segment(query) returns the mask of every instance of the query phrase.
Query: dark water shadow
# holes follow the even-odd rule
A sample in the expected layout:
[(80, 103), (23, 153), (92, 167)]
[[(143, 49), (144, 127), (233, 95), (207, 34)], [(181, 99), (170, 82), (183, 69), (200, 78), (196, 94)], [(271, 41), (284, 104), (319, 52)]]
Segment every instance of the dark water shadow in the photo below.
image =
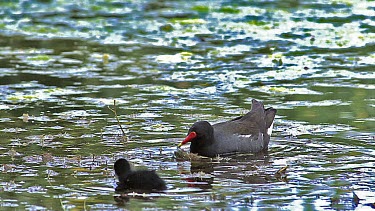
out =
[(192, 188), (199, 188), (203, 190), (208, 190), (213, 188), (214, 181), (239, 181), (239, 183), (248, 184), (265, 184), (280, 181), (286, 182), (287, 180), (285, 175), (281, 174), (276, 174), (278, 170), (271, 171), (265, 170), (272, 166), (271, 158), (268, 153), (263, 153), (259, 154), (241, 154), (215, 158), (203, 158), (200, 160), (195, 160), (191, 161), (190, 171), (183, 173), (188, 175), (184, 179), (187, 187)]

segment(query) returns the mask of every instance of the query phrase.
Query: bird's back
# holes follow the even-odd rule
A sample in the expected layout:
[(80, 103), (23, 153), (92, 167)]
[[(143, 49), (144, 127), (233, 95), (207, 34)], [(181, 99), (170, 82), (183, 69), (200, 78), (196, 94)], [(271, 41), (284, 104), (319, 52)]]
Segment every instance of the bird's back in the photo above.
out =
[(140, 171), (136, 171), (132, 172), (125, 177), (121, 178), (122, 182), (121, 180), (117, 189), (120, 190), (150, 190), (148, 191), (155, 190), (164, 190), (166, 189), (166, 185), (164, 181), (157, 175), (155, 171), (142, 170)]
[(252, 110), (243, 116), (238, 117), (229, 121), (216, 124), (213, 125), (215, 138), (215, 146), (212, 146), (217, 154), (227, 153), (256, 153), (268, 149), (268, 145), (271, 134), (267, 133), (269, 128), (271, 128), (276, 113), (276, 109), (270, 108), (264, 109), (263, 103), (253, 99)]

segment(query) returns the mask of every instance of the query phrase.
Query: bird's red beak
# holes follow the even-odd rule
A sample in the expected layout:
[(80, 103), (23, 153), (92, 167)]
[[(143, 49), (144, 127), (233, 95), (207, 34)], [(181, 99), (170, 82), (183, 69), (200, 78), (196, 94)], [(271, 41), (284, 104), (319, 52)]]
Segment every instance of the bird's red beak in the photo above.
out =
[(196, 132), (192, 131), (194, 132), (190, 132), (186, 138), (177, 146), (180, 147), (185, 144), (192, 141), (197, 135)]

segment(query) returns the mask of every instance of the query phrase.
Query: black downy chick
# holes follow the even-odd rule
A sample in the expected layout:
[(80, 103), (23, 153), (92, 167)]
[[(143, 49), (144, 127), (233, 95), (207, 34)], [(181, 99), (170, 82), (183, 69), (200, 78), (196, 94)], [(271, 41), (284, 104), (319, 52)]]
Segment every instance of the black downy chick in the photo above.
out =
[(129, 162), (125, 159), (121, 158), (116, 161), (114, 165), (114, 169), (119, 181), (117, 186), (115, 190), (118, 191), (128, 191), (126, 190), (146, 192), (167, 190), (166, 184), (156, 173), (155, 171), (145, 170), (141, 170), (135, 171), (131, 170)]

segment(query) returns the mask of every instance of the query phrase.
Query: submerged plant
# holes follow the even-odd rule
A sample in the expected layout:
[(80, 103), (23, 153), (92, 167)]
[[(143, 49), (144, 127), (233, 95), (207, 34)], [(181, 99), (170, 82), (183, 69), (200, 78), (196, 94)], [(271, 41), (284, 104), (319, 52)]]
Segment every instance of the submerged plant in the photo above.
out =
[(114, 107), (112, 108), (108, 106), (108, 109), (112, 111), (114, 114), (116, 119), (121, 131), (123, 136), (123, 140), (125, 141), (129, 140), (128, 139), (124, 130), (125, 129), (123, 129), (118, 116), (117, 113), (116, 100), (114, 100), (114, 104), (113, 105)]

